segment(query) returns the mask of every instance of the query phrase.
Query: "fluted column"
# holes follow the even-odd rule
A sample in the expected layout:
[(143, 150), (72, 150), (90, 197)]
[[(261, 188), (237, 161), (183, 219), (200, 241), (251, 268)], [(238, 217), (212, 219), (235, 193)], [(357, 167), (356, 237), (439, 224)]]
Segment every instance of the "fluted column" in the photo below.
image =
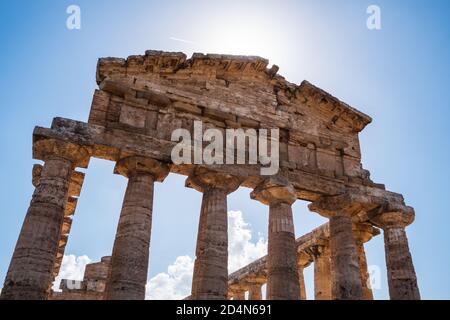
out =
[[(386, 211), (372, 220), (383, 229), (384, 233), (385, 250), (389, 291), (391, 300), (420, 300), (420, 295), (416, 275), (406, 233), (405, 228), (414, 221), (415, 214), (413, 208), (409, 207), (404, 207), (396, 211)], [(390, 210), (397, 210), (395, 208)]]
[(370, 282), (367, 263), (366, 255), (364, 247), (364, 243), (369, 241), (373, 236), (373, 227), (369, 225), (365, 224), (358, 224), (353, 225), (353, 231), (356, 243), (358, 259), (359, 264), (361, 273), (361, 278), (363, 294), (363, 300), (373, 300), (373, 293), (370, 287)]
[(296, 197), (295, 192), (292, 186), (286, 182), (273, 179), (268, 179), (257, 187), (251, 194), (251, 198), (259, 201), (269, 206), (268, 250), (268, 256), (267, 300), (298, 300), (300, 295), (298, 274), (296, 257), (297, 253), (291, 204), (295, 203)]
[(239, 180), (231, 175), (219, 174), (202, 169), (198, 169), (186, 180), (186, 186), (193, 188), (203, 193), (198, 233), (191, 295), (193, 300), (224, 300), (227, 298), (228, 285), (228, 230), (227, 207), (227, 195), (236, 190), (239, 186)]
[(232, 291), (232, 296), (233, 300), (241, 300), (241, 301), (245, 300), (245, 292), (246, 292), (244, 288), (234, 288)]
[(342, 300), (362, 300), (363, 294), (360, 269), (356, 245), (352, 229), (352, 217), (365, 208), (367, 200), (365, 196), (350, 194), (343, 194), (343, 195), (331, 197), (323, 197), (308, 206), (311, 210), (319, 213), (323, 216), (329, 218), (330, 236), (329, 242), (330, 246), (332, 278), (332, 295), (333, 299)]
[(299, 289), (300, 293), (299, 298), (301, 300), (305, 300), (307, 299), (305, 282), (304, 277), (304, 269), (310, 265), (312, 261), (311, 260), (311, 256), (302, 250), (301, 252), (298, 252), (297, 257), (298, 279), (299, 277)]
[(117, 229), (111, 260), (110, 271), (105, 291), (106, 300), (145, 300), (145, 286), (147, 282), (153, 206), (153, 190), (155, 181), (163, 181), (169, 171), (166, 165), (153, 159), (140, 157), (129, 157), (119, 161), (116, 165), (115, 172), (129, 178)]
[(260, 283), (253, 283), (249, 285), (249, 300), (262, 300), (262, 284)]
[(332, 278), (332, 296), (338, 299), (362, 299), (362, 291), (361, 274), (355, 240), (354, 240), (352, 232), (352, 221), (350, 216), (343, 215), (339, 215), (330, 218), (330, 241), (331, 257), (333, 269)]
[[(72, 224), (72, 216), (74, 215), (78, 199), (80, 195), (85, 175), (83, 172), (73, 171), (70, 179), (65, 210), (65, 214), (61, 230), (56, 257), (52, 274), (52, 279), (50, 283), (50, 294), (52, 294), (52, 290), (51, 288), (55, 279), (59, 273), (69, 236)], [(39, 185), (43, 166), (39, 164), (34, 164), (32, 172), (32, 183), (35, 188)]]
[(33, 153), (34, 157), (45, 161), (39, 182), (36, 187), (18, 239), (2, 290), (1, 299), (22, 299), (43, 300), (48, 298), (63, 222), (66, 203), (71, 175), (75, 167), (80, 166), (86, 167), (89, 160), (89, 152), (84, 148), (74, 144), (51, 139), (36, 141), (33, 146)]
[(314, 284), (315, 300), (332, 300), (332, 287), (331, 264), (330, 249), (328, 243), (324, 243), (324, 244), (316, 246), (314, 252), (313, 256), (314, 260)]

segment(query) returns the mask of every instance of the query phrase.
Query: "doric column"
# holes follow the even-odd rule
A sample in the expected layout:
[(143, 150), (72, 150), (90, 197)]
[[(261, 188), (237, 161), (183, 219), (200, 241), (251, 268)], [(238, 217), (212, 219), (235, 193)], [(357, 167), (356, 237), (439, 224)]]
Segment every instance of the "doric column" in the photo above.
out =
[[(58, 245), (58, 249), (52, 274), (52, 279), (50, 283), (50, 287), (52, 287), (53, 283), (59, 272), (61, 266), (65, 251), (66, 244), (67, 244), (72, 224), (72, 216), (74, 215), (78, 199), (80, 195), (85, 175), (83, 172), (73, 171), (70, 179), (68, 191), (67, 196), (67, 200), (65, 208), (65, 213), (64, 220), (62, 225), (60, 237)], [(35, 188), (39, 185), (43, 166), (39, 164), (34, 164), (32, 172), (32, 183)]]
[(231, 296), (233, 300), (245, 300), (245, 294), (246, 290), (242, 287), (236, 286), (235, 285), (231, 291)]
[(321, 241), (321, 243), (316, 245), (311, 248), (311, 254), (314, 260), (314, 284), (315, 300), (333, 300), (332, 291), (331, 261), (330, 253), (330, 249), (328, 241)]
[(36, 187), (18, 239), (1, 294), (1, 299), (24, 299), (43, 300), (48, 298), (54, 266), (61, 234), (70, 179), (74, 168), (79, 166), (87, 167), (89, 159), (89, 152), (84, 148), (74, 144), (51, 139), (36, 141), (33, 146), (33, 157), (45, 161), (39, 182)]
[(228, 285), (228, 230), (227, 207), (227, 195), (235, 190), (239, 187), (240, 181), (236, 178), (232, 176), (224, 174), (220, 174), (202, 169), (198, 169), (186, 180), (186, 186), (195, 189), (203, 194), (198, 232), (192, 287), (192, 293), (191, 295), (193, 300), (224, 300), (227, 298)]
[(247, 300), (262, 300), (262, 283), (253, 283), (249, 284), (249, 299)]
[(416, 275), (409, 247), (405, 228), (414, 221), (415, 214), (413, 208), (404, 206), (388, 205), (385, 211), (370, 220), (383, 229), (384, 233), (385, 250), (390, 298), (393, 300), (420, 300), (420, 295)]
[(145, 296), (145, 287), (147, 280), (152, 219), (154, 181), (162, 182), (169, 173), (167, 165), (153, 159), (140, 157), (127, 157), (116, 163), (115, 172), (128, 178), (128, 183), (117, 229), (111, 260), (109, 278), (106, 285), (106, 300), (143, 300)]
[(300, 295), (298, 274), (296, 257), (297, 253), (291, 205), (295, 202), (296, 198), (295, 192), (292, 186), (286, 182), (276, 180), (271, 178), (258, 186), (251, 194), (251, 198), (259, 201), (269, 206), (268, 250), (268, 257), (267, 268), (268, 272), (267, 287), (267, 300), (298, 300)]
[(314, 202), (309, 205), (310, 210), (317, 212), (323, 216), (329, 218), (330, 236), (329, 241), (330, 245), (332, 280), (332, 295), (333, 299), (344, 300), (359, 300), (363, 298), (363, 292), (361, 280), (361, 274), (356, 244), (352, 229), (352, 217), (363, 211), (371, 210), (375, 206), (370, 197), (355, 193), (347, 193), (342, 195), (336, 196), (321, 197), (318, 201)]
[(299, 285), (299, 289), (300, 293), (299, 298), (301, 300), (306, 300), (307, 298), (306, 294), (306, 290), (304, 278), (304, 269), (310, 265), (311, 263), (311, 256), (305, 252), (301, 251), (297, 253), (297, 265), (298, 271)]
[(363, 294), (363, 300), (373, 300), (373, 293), (370, 287), (370, 281), (369, 277), (367, 261), (364, 247), (364, 243), (369, 241), (373, 236), (373, 229), (374, 229), (371, 225), (358, 223), (353, 225), (353, 231), (356, 243), (358, 259), (359, 264), (361, 273), (361, 278)]

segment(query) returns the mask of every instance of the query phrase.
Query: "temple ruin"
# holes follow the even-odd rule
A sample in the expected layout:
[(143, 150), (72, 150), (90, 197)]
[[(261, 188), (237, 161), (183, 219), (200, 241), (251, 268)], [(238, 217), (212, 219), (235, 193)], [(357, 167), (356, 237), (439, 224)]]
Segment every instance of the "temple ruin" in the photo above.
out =
[[(391, 299), (421, 299), (405, 229), (414, 219), (414, 209), (406, 205), (402, 195), (386, 190), (383, 184), (374, 183), (362, 165), (358, 134), (371, 122), (371, 118), (306, 81), (298, 85), (290, 83), (278, 74), (278, 66), (268, 67), (268, 61), (260, 57), (194, 54), (189, 60), (183, 53), (148, 51), (143, 55), (131, 56), (126, 59), (104, 58), (98, 60), (96, 79), (99, 87), (94, 94), (88, 122), (54, 117), (51, 128), (35, 127), (33, 134), (33, 158), (45, 162), (33, 168), (34, 193), (16, 245), (1, 293), (1, 299), (144, 299), (149, 260), (154, 182), (162, 182), (170, 172), (187, 176), (186, 186), (203, 193), (191, 295), (188, 299), (244, 299), (246, 290), (250, 300), (262, 299), (261, 286), (267, 284), (266, 296), (268, 300), (292, 300), (305, 299), (303, 269), (314, 264), (315, 299), (373, 299), (369, 286), (364, 244), (382, 231), (384, 237), (388, 284)], [(73, 220), (84, 177), (76, 168), (87, 168), (92, 157), (116, 162), (114, 173), (128, 177), (128, 182), (111, 256), (87, 267), (84, 280), (75, 287), (70, 282), (62, 281), (63, 293), (52, 293), (51, 286), (59, 270)], [(181, 128), (192, 131), (194, 121), (201, 121), (206, 128), (280, 129), (279, 153), (280, 169), (275, 176), (262, 176), (259, 164), (174, 164), (170, 153), (176, 143), (171, 140), (172, 131)], [(268, 255), (229, 275), (228, 269), (227, 196), (241, 186), (252, 189), (251, 198), (268, 206), (269, 213), (268, 230)], [(297, 239), (294, 231), (292, 205), (297, 199), (310, 202), (308, 209), (329, 219), (328, 223)]]

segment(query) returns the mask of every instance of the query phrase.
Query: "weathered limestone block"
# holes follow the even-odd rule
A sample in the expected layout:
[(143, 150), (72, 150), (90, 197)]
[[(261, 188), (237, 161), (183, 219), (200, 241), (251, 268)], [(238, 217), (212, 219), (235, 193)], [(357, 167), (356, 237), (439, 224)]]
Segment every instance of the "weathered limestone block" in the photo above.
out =
[(47, 299), (51, 282), (60, 239), (63, 222), (67, 196), (69, 189), (70, 178), (75, 167), (86, 164), (89, 160), (89, 152), (84, 148), (71, 143), (48, 139), (35, 142), (33, 146), (35, 156), (45, 161), (38, 184), (35, 190), (16, 245), (1, 294), (1, 299)]
[(128, 184), (117, 229), (111, 260), (110, 275), (106, 287), (106, 300), (143, 300), (145, 296), (145, 287), (147, 279), (153, 205), (153, 190), (155, 181), (163, 181), (170, 171), (165, 164), (149, 158), (135, 157), (129, 157), (121, 160), (116, 164), (115, 173), (128, 177)]
[(186, 186), (195, 189), (203, 194), (197, 240), (191, 298), (194, 300), (214, 300), (219, 299), (224, 300), (227, 298), (228, 286), (228, 232), (227, 209), (227, 195), (236, 190), (240, 184), (240, 180), (230, 175), (218, 175), (213, 172), (205, 170), (195, 170), (186, 181)]
[(393, 300), (420, 300), (420, 294), (417, 282), (416, 274), (411, 255), (405, 228), (414, 221), (415, 214), (413, 208), (409, 207), (389, 204), (376, 211), (375, 216), (371, 216), (371, 221), (383, 229), (384, 233), (385, 250), (387, 269), (390, 298)]
[(291, 204), (295, 203), (296, 197), (293, 187), (284, 181), (277, 180), (273, 179), (269, 179), (252, 191), (251, 198), (259, 201), (269, 206), (268, 250), (268, 266), (267, 293), (266, 295), (268, 300), (298, 300), (300, 295), (299, 283), (297, 266), (295, 236)]
[(100, 90), (95, 90), (91, 106), (88, 122), (93, 124), (104, 125), (106, 124), (106, 120), (110, 98), (111, 94), (107, 93), (106, 91)]

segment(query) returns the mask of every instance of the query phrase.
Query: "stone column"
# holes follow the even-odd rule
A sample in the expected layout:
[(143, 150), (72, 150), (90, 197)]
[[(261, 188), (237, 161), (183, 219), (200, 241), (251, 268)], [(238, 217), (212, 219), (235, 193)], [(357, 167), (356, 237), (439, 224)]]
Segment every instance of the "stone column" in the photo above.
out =
[(386, 211), (371, 220), (383, 229), (384, 233), (385, 250), (389, 291), (391, 300), (420, 300), (420, 294), (415, 271), (409, 247), (405, 228), (414, 221), (415, 214), (413, 208), (404, 206), (398, 210), (389, 208), (397, 211)]
[(331, 259), (333, 268), (332, 279), (332, 296), (339, 300), (341, 299), (358, 300), (362, 299), (362, 291), (361, 274), (355, 240), (354, 240), (352, 232), (352, 221), (350, 216), (344, 215), (338, 215), (330, 218), (330, 241)]
[(249, 285), (249, 299), (247, 300), (262, 300), (262, 284), (260, 283), (253, 283)]
[[(73, 171), (70, 179), (68, 191), (67, 195), (68, 195), (65, 208), (65, 215), (61, 231), (57, 253), (53, 270), (52, 275), (52, 279), (50, 283), (51, 288), (55, 279), (59, 273), (62, 262), (64, 256), (66, 244), (67, 244), (72, 224), (72, 216), (74, 215), (78, 199), (80, 195), (85, 175), (83, 172)], [(39, 185), (43, 166), (39, 164), (34, 164), (32, 172), (32, 183), (35, 188)]]
[(167, 165), (149, 158), (137, 157), (129, 157), (121, 160), (116, 164), (115, 173), (129, 178), (117, 229), (111, 260), (109, 278), (106, 285), (106, 292), (105, 296), (107, 300), (145, 300), (145, 287), (147, 280), (152, 219), (154, 181), (162, 182), (169, 173)]
[(233, 300), (245, 300), (245, 292), (246, 292), (244, 288), (236, 288), (232, 290), (232, 296)]
[(267, 288), (267, 300), (298, 300), (300, 295), (298, 274), (296, 257), (297, 253), (291, 205), (295, 202), (296, 198), (295, 191), (291, 185), (284, 181), (281, 181), (271, 178), (258, 186), (251, 194), (251, 198), (259, 201), (269, 206), (268, 250), (268, 263), (267, 267), (268, 271)]
[(330, 245), (332, 280), (332, 295), (333, 299), (342, 300), (360, 300), (363, 296), (360, 270), (356, 245), (352, 229), (352, 217), (362, 210), (367, 199), (359, 195), (347, 194), (331, 197), (322, 197), (317, 201), (309, 205), (310, 209), (321, 214), (321, 215), (329, 218), (330, 236), (329, 241)]
[(33, 157), (45, 161), (39, 182), (36, 187), (27, 213), (25, 217), (1, 293), (1, 299), (22, 300), (20, 299), (43, 300), (48, 298), (62, 227), (64, 219), (64, 215), (70, 180), (74, 168), (78, 166), (88, 167), (89, 153), (87, 149), (71, 143), (50, 139), (36, 141), (33, 146)]
[(195, 189), (203, 194), (198, 233), (191, 296), (193, 300), (224, 300), (227, 298), (228, 285), (228, 231), (227, 208), (227, 195), (235, 190), (239, 187), (240, 181), (236, 178), (229, 175), (216, 173), (202, 169), (198, 169), (186, 180), (186, 186)]
[(371, 225), (358, 223), (353, 225), (353, 231), (356, 243), (358, 259), (359, 264), (361, 273), (361, 278), (363, 294), (363, 300), (373, 300), (373, 293), (370, 287), (370, 281), (369, 276), (366, 256), (364, 247), (364, 243), (369, 241), (373, 236), (372, 232), (373, 228)]
[(332, 291), (331, 261), (330, 252), (330, 248), (328, 242), (322, 244), (314, 247), (314, 252), (313, 256), (314, 260), (314, 284), (315, 300), (333, 300)]
[(311, 259), (310, 255), (303, 251), (299, 251), (297, 255), (297, 266), (298, 268), (299, 286), (300, 293), (299, 298), (301, 300), (306, 300), (307, 298), (306, 294), (306, 290), (304, 278), (304, 269), (310, 265), (311, 263)]

